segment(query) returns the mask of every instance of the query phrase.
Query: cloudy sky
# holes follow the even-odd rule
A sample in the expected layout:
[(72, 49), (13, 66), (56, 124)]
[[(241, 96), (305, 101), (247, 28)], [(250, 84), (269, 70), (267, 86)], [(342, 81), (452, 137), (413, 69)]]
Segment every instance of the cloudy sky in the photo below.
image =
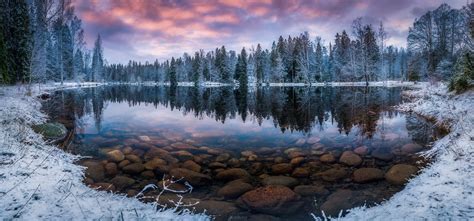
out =
[(185, 52), (192, 53), (198, 49), (212, 50), (216, 47), (223, 45), (232, 50), (239, 50), (243, 47), (249, 48), (260, 42), (264, 48), (269, 48), (272, 42), (280, 36), (297, 35), (305, 31), (309, 32), (311, 37), (321, 36), (327, 43), (333, 40), (335, 33), (350, 28), (352, 20), (358, 17), (363, 17), (365, 21), (378, 25), (382, 20), (390, 37), (389, 43), (399, 46), (405, 46), (408, 29), (416, 17), (439, 6), (442, 2), (446, 2), (453, 7), (459, 8), (466, 4), (466, 0), (362, 0), (358, 1), (352, 0), (214, 0), (201, 1), (191, 0), (75, 0), (76, 12), (83, 21), (87, 41), (90, 48), (99, 32), (103, 38), (105, 55), (108, 61), (112, 63), (127, 63), (129, 59), (142, 61), (158, 59), (162, 60), (175, 56), (180, 56)]

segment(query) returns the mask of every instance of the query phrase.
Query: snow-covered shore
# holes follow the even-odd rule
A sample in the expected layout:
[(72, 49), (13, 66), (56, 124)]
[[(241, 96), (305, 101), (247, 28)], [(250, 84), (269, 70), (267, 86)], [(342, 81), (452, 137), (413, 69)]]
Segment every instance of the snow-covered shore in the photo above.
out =
[(46, 144), (40, 136), (32, 131), (31, 125), (43, 122), (46, 118), (40, 111), (41, 103), (33, 96), (27, 96), (25, 88), (13, 87), (2, 87), (0, 91), (0, 207), (0, 220), (7, 220), (17, 219), (22, 220), (171, 220), (211, 220), (208, 216), (186, 212), (178, 213), (172, 209), (158, 211), (155, 205), (142, 203), (136, 199), (91, 189), (82, 183), (83, 168), (73, 163), (78, 157), (67, 153), (54, 146)]
[(410, 180), (404, 190), (396, 194), (389, 200), (376, 207), (368, 208), (354, 208), (344, 217), (339, 220), (474, 220), (474, 214), (474, 179), (474, 91), (472, 90), (460, 95), (449, 94), (445, 85), (432, 85), (426, 84), (419, 90), (408, 91), (404, 94), (413, 100), (398, 107), (403, 111), (412, 111), (428, 118), (435, 120), (439, 125), (447, 126), (451, 129), (448, 135), (434, 143), (434, 147), (423, 155), (427, 157), (433, 157), (433, 162), (421, 171), (419, 175)]

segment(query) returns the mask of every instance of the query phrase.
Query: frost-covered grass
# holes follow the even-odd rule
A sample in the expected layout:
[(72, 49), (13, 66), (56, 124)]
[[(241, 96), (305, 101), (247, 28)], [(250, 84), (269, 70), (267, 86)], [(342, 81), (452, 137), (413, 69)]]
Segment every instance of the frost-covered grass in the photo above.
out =
[[(84, 168), (74, 164), (78, 157), (64, 152), (55, 146), (46, 144), (38, 134), (34, 133), (30, 127), (33, 124), (44, 122), (46, 118), (39, 110), (41, 105), (33, 96), (26, 96), (27, 92), (24, 88), (16, 87), (0, 87), (0, 212), (0, 220), (18, 219), (23, 220), (209, 220), (209, 217), (201, 214), (193, 214), (188, 211), (178, 212), (172, 209), (164, 210), (157, 210), (156, 204), (144, 204), (137, 199), (91, 189), (82, 183)], [(79, 86), (70, 84), (66, 86)], [(51, 86), (42, 88), (51, 88)]]
[(399, 107), (402, 111), (412, 111), (426, 117), (434, 120), (441, 126), (447, 126), (451, 129), (448, 135), (434, 143), (433, 148), (423, 154), (427, 157), (433, 157), (433, 162), (421, 171), (419, 175), (411, 179), (403, 191), (396, 194), (390, 199), (378, 206), (370, 208), (361, 207), (352, 209), (347, 215), (339, 220), (474, 220), (474, 214), (474, 120), (474, 91), (472, 90), (460, 95), (449, 94), (445, 85), (430, 85), (426, 84), (419, 90), (409, 91), (405, 94), (411, 98), (412, 102), (404, 104)]

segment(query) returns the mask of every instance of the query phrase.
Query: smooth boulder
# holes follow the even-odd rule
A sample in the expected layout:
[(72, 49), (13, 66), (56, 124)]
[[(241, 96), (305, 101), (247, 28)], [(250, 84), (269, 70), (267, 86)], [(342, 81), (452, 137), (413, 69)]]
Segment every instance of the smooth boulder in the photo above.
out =
[(353, 173), (353, 178), (354, 182), (361, 183), (365, 183), (380, 180), (384, 178), (384, 173), (382, 170), (375, 168), (362, 168), (355, 170)]
[(414, 166), (405, 164), (397, 164), (393, 166), (389, 169), (389, 170), (385, 175), (385, 179), (389, 182), (396, 185), (401, 185), (407, 182), (408, 179), (418, 171), (418, 168)]
[(282, 215), (294, 213), (302, 207), (303, 203), (300, 199), (301, 197), (289, 188), (284, 186), (266, 186), (247, 192), (240, 197), (238, 201), (242, 207), (258, 212), (273, 215)]
[(170, 175), (178, 179), (182, 178), (186, 181), (190, 183), (191, 185), (200, 186), (206, 185), (210, 183), (211, 181), (211, 177), (207, 175), (183, 168), (175, 168), (170, 170)]

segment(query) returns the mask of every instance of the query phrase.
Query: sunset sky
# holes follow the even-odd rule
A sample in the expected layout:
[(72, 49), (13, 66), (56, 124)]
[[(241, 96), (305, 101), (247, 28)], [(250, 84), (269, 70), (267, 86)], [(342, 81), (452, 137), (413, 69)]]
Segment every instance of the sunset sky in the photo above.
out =
[[(147, 0), (75, 0), (76, 11), (83, 22), (88, 46), (91, 47), (98, 33), (103, 37), (105, 56), (110, 63), (127, 63), (129, 59), (141, 61), (163, 60), (175, 56), (181, 56), (184, 52), (193, 53), (198, 49), (212, 50), (216, 47), (223, 45), (232, 50), (239, 50), (243, 47), (249, 48), (260, 42), (264, 48), (269, 48), (272, 42), (280, 36), (296, 35), (305, 31), (309, 32), (312, 39), (320, 35), (326, 43), (333, 41), (335, 33), (344, 30), (350, 30), (352, 20), (358, 17), (363, 17), (365, 21), (376, 25), (383, 20), (390, 38), (388, 43), (400, 46), (406, 46), (406, 37), (408, 30), (415, 18), (426, 12), (439, 6), (443, 1), (439, 0), (366, 0), (360, 1), (348, 0), (314, 1), (280, 0), (253, 0), (249, 1), (231, 0), (202, 1), (168, 0), (159, 1)], [(453, 7), (459, 8), (466, 4), (465, 0), (446, 1)]]

